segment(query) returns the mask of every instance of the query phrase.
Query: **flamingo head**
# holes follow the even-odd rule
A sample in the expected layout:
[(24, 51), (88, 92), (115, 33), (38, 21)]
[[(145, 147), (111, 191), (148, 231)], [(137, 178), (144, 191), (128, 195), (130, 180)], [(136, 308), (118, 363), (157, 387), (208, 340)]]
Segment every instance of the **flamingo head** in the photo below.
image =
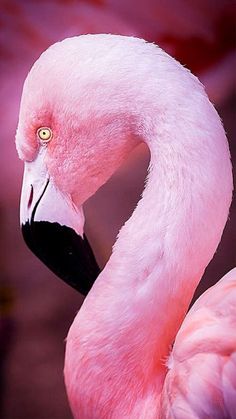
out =
[(116, 74), (120, 71), (119, 58), (114, 51), (114, 36), (109, 43), (103, 41), (108, 35), (74, 37), (55, 44), (43, 53), (33, 66), (24, 84), (16, 140), (16, 144), (19, 156), (24, 161), (25, 167), (21, 199), (20, 218), (24, 237), (31, 250), (50, 268), (59, 276), (85, 295), (100, 272), (87, 240), (83, 234), (84, 220), (82, 205), (112, 174), (138, 141), (132, 130), (134, 116), (130, 115), (127, 97), (119, 84), (122, 79), (122, 74)]

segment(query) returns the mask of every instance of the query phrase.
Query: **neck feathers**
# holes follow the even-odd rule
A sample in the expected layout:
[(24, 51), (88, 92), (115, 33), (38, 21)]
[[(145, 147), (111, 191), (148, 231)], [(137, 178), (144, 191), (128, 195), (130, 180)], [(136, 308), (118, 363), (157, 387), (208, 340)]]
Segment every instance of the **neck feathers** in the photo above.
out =
[[(77, 402), (81, 409), (89, 405), (88, 397), (92, 398), (97, 417), (102, 417), (102, 409), (109, 404), (111, 410), (119, 405), (119, 412), (123, 412), (123, 417), (131, 412), (136, 401), (146, 397), (152, 387), (155, 395), (161, 391), (165, 370), (165, 361), (196, 287), (219, 242), (228, 214), (232, 190), (231, 168), (225, 135), (218, 116), (197, 80), (175, 62), (169, 61), (179, 70), (181, 77), (168, 80), (168, 71), (165, 80), (163, 71), (159, 71), (159, 89), (143, 110), (142, 116), (136, 126), (136, 135), (149, 146), (151, 154), (149, 173), (143, 196), (133, 214), (121, 229), (110, 259), (84, 303), (72, 326), (68, 338), (66, 365), (66, 373), (68, 389), (73, 388), (73, 380), (77, 380)], [(83, 389), (89, 387), (85, 397)], [(101, 386), (97, 389), (97, 383), (102, 380)], [(76, 363), (72, 355), (76, 353)], [(78, 378), (80, 373), (81, 390)], [(97, 413), (101, 407), (101, 416)], [(74, 412), (79, 407), (75, 405)]]

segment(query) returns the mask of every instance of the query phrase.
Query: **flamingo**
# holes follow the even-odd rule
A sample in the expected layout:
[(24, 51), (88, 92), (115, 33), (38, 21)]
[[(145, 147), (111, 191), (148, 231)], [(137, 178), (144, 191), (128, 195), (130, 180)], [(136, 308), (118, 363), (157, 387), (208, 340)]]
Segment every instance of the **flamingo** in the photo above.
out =
[[(70, 405), (75, 419), (131, 418), (135, 419), (170, 418), (186, 419), (195, 418), (236, 418), (236, 269), (232, 270), (201, 296), (186, 315), (191, 299), (207, 265), (215, 253), (227, 220), (232, 194), (232, 178), (230, 157), (225, 133), (218, 115), (197, 78), (160, 48), (141, 39), (123, 36), (99, 34), (69, 38), (55, 44), (45, 51), (33, 66), (24, 83), (16, 140), (18, 154), (25, 164), (20, 213), (23, 235), (30, 248), (58, 275), (87, 296), (69, 331), (66, 342), (65, 367), (65, 381)], [(84, 233), (83, 203), (105, 183), (132, 151), (143, 141), (149, 147), (151, 158), (146, 184), (142, 196), (130, 218), (121, 229), (109, 260), (101, 273)]]

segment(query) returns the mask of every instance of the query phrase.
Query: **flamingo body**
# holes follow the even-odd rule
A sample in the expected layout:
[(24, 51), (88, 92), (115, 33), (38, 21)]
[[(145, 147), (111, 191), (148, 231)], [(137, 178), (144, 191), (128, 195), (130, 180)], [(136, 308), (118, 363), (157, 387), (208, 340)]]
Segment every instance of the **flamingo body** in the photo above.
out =
[(206, 291), (195, 303), (187, 315), (177, 335), (173, 349), (167, 363), (169, 369), (160, 399), (161, 409), (165, 417), (169, 418), (174, 411), (176, 418), (202, 418), (206, 417), (219, 418), (235, 418), (236, 402), (235, 396), (236, 386), (235, 374), (236, 368), (236, 336), (233, 330), (236, 316), (235, 303), (235, 289), (236, 269), (233, 269), (220, 280), (217, 284)]
[[(25, 174), (21, 205), (21, 216), (23, 227), (28, 223), (33, 236), (35, 222), (57, 222), (57, 226), (70, 226), (83, 238), (83, 203), (106, 182), (134, 148), (143, 141), (149, 146), (151, 157), (149, 172), (143, 195), (132, 215), (120, 231), (110, 259), (91, 289), (68, 334), (65, 361), (65, 378), (69, 400), (75, 418), (118, 418), (233, 418), (235, 407), (236, 292), (235, 269), (198, 300), (184, 319), (195, 289), (220, 240), (228, 215), (232, 194), (232, 178), (230, 158), (226, 137), (219, 117), (198, 80), (187, 70), (159, 48), (139, 39), (108, 35), (89, 35), (68, 39), (49, 48), (34, 65), (24, 85), (17, 137), (17, 146), (20, 157), (25, 161)], [(49, 127), (54, 134), (45, 145), (37, 136), (39, 127)]]

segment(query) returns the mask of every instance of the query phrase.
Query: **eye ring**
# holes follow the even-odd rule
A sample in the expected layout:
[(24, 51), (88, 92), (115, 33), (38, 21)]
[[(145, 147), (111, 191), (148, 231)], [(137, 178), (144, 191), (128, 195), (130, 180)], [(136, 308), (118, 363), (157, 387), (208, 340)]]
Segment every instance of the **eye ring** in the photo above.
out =
[(51, 141), (52, 137), (52, 130), (48, 127), (39, 127), (37, 131), (37, 136), (41, 145), (45, 145)]

